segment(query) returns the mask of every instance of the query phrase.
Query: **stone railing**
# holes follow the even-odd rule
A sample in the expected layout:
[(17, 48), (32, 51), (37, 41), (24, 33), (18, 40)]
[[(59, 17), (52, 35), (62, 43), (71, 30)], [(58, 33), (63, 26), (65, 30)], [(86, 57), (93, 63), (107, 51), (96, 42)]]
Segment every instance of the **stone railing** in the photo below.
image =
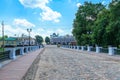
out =
[[(91, 46), (75, 46), (67, 45), (63, 45), (60, 47), (65, 48), (76, 49), (77, 50), (88, 51), (88, 52), (92, 51), (93, 47)], [(115, 51), (117, 50), (117, 47), (113, 47), (109, 46), (107, 49), (108, 51), (108, 55), (115, 55)], [(95, 48), (95, 52), (97, 53), (101, 53), (102, 51), (100, 50), (104, 48), (97, 46)]]
[(43, 46), (26, 46), (22, 47), (11, 47), (5, 48), (5, 51), (10, 51), (9, 56), (9, 58), (14, 60), (15, 59), (16, 59), (17, 54), (17, 50), (19, 50), (19, 55), (25, 55), (23, 54), (28, 53), (36, 50), (42, 47)]

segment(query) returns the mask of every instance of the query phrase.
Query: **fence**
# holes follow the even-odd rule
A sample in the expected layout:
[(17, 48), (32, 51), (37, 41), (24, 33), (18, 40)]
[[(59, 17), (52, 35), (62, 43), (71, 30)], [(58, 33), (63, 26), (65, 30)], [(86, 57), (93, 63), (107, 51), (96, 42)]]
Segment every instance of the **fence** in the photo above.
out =
[(10, 51), (6, 51), (4, 52), (0, 52), (0, 61), (2, 61), (6, 60), (10, 58), (9, 55)]
[(108, 53), (108, 48), (101, 48), (100, 51), (102, 53)]
[(116, 55), (120, 55), (120, 49), (115, 49), (115, 53)]
[[(99, 50), (98, 53), (108, 53), (109, 55), (114, 55), (115, 54), (115, 55), (120, 55), (120, 48), (117, 49), (116, 47), (108, 47), (108, 48), (102, 48), (102, 47), (99, 47)], [(82, 50), (82, 48), (85, 48), (83, 49), (84, 51), (93, 51), (94, 52), (98, 51), (96, 49), (97, 47), (92, 47), (92, 46), (89, 46), (89, 49), (88, 46), (79, 46), (79, 48), (76, 47), (75, 46), (71, 46), (72, 47), (72, 49), (79, 49), (79, 50)], [(68, 48), (70, 47), (67, 44)], [(66, 46), (64, 45), (65, 48)], [(75, 48), (74, 48), (75, 47)], [(90, 50), (89, 50), (90, 49)]]
[(96, 49), (94, 46), (92, 49), (91, 47), (91, 51), (94, 51), (95, 53)]

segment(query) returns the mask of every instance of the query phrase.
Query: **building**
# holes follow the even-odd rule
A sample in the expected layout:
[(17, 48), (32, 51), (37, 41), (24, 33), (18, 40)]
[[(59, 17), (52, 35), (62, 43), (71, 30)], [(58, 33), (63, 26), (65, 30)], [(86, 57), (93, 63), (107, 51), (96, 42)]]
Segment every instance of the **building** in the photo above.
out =
[(74, 45), (72, 44), (73, 42), (75, 46), (76, 45), (76, 41), (74, 37), (69, 35), (63, 36), (59, 36), (57, 33), (57, 36), (54, 32), (51, 36), (50, 34), (50, 43), (54, 45), (58, 44), (67, 45)]
[[(4, 41), (4, 46), (15, 46), (17, 45), (17, 39), (15, 38), (6, 38)], [(2, 47), (3, 45), (3, 40), (0, 40), (0, 47)]]
[(29, 38), (28, 36), (24, 36), (22, 37), (17, 37), (17, 45), (27, 45), (25, 46), (29, 45), (29, 40), (30, 42), (30, 45), (35, 45), (36, 41), (35, 43), (35, 39), (30, 37), (30, 41)]
[[(29, 44), (29, 37), (28, 36), (25, 36), (21, 37), (10, 37), (5, 39), (4, 41), (4, 45), (7, 46), (28, 46)], [(34, 38), (30, 38), (30, 45), (32, 45), (30, 46), (35, 45), (35, 39)], [(0, 39), (0, 45), (2, 48), (3, 43), (2, 39), (1, 41)]]

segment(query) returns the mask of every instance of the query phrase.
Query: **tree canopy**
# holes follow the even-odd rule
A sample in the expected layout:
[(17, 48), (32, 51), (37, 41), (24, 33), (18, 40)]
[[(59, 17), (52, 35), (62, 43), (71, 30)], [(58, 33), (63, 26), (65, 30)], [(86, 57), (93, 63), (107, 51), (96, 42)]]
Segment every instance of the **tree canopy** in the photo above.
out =
[(35, 36), (37, 44), (42, 44), (43, 40), (43, 37), (38, 35)]
[[(4, 35), (4, 39), (8, 38), (8, 36), (6, 35)], [(0, 40), (3, 40), (3, 37), (0, 37)]]
[(110, 45), (115, 46), (119, 46), (120, 44), (120, 8), (119, 10), (120, 6), (120, 1), (118, 0), (113, 0), (109, 5), (107, 8), (103, 5), (100, 3), (98, 3), (94, 4), (90, 2), (85, 2), (84, 5), (80, 6), (76, 14), (76, 16), (73, 22), (73, 30), (72, 32), (75, 37), (77, 41), (78, 45), (93, 45), (106, 46)]
[(104, 6), (100, 3), (96, 4), (94, 4), (90, 2), (85, 2), (84, 5), (80, 6), (76, 14), (76, 18), (74, 19), (73, 26), (73, 31), (72, 32), (75, 37), (77, 41), (78, 45), (83, 45), (90, 44), (88, 45), (92, 44), (91, 35), (92, 31), (92, 27), (97, 17), (97, 15), (103, 8), (104, 10)]
[(47, 36), (45, 39), (46, 44), (50, 44), (50, 38)]

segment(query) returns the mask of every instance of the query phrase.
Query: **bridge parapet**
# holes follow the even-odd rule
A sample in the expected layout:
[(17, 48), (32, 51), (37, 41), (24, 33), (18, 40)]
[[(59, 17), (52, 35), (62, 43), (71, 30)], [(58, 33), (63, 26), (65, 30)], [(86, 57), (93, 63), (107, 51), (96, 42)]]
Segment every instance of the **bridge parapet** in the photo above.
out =
[(10, 51), (9, 55), (10, 59), (11, 59), (15, 60), (17, 55), (16, 54), (16, 50), (20, 50), (20, 54), (19, 52), (20, 55), (24, 55), (24, 54), (29, 52), (34, 51), (40, 48), (40, 46), (26, 46), (22, 47), (13, 47), (5, 48), (5, 51)]
[[(95, 51), (97, 53), (107, 53), (105, 52), (101, 49), (105, 49), (105, 48), (97, 46), (96, 47), (90, 46), (79, 46), (65, 45), (61, 45), (63, 49), (64, 48), (76, 49), (79, 50), (91, 52), (89, 51)], [(117, 47), (108, 46), (110, 47), (106, 48), (107, 50), (108, 55), (112, 55), (111, 56), (116, 54)]]

